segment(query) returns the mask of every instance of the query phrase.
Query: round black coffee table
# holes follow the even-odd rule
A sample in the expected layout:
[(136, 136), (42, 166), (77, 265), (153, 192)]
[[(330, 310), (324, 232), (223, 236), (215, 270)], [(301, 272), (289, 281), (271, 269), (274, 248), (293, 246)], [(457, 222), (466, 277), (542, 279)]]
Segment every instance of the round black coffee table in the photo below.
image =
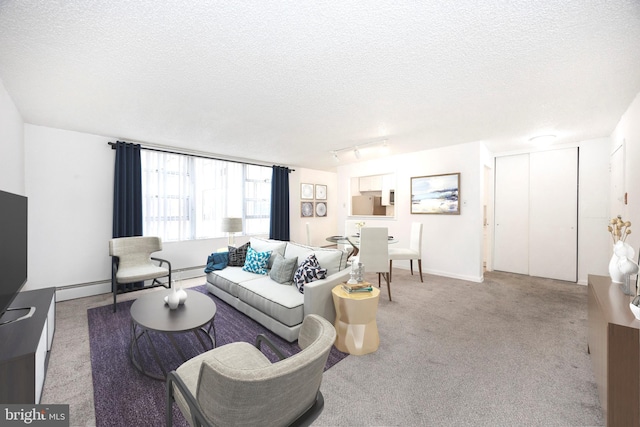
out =
[[(173, 334), (192, 332), (200, 343), (204, 352), (215, 347), (215, 329), (213, 321), (216, 313), (216, 306), (213, 300), (208, 296), (196, 291), (186, 290), (188, 296), (184, 304), (173, 310), (164, 302), (164, 298), (174, 290), (169, 290), (151, 293), (137, 299), (130, 308), (131, 322), (130, 358), (134, 366), (146, 376), (162, 381), (166, 380), (167, 370), (154, 343), (154, 338), (148, 333), (152, 331), (166, 335), (175, 350), (184, 362), (187, 358), (175, 339)], [(153, 358), (162, 371), (162, 376), (156, 374), (143, 366), (139, 359), (141, 360), (140, 341), (144, 336)], [(202, 337), (204, 335), (210, 342), (210, 347), (206, 344)]]

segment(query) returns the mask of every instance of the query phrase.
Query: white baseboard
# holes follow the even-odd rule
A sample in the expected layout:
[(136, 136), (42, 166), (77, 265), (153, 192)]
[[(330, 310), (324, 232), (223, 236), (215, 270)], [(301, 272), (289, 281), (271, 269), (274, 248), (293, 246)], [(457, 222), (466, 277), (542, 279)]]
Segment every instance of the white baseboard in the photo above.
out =
[[(103, 294), (111, 292), (111, 279), (100, 281), (65, 286), (56, 288), (56, 300), (57, 302), (97, 295)], [(172, 279), (177, 280), (184, 280), (203, 276), (204, 272), (203, 271), (205, 266), (198, 266), (196, 267), (188, 268), (172, 271)]]

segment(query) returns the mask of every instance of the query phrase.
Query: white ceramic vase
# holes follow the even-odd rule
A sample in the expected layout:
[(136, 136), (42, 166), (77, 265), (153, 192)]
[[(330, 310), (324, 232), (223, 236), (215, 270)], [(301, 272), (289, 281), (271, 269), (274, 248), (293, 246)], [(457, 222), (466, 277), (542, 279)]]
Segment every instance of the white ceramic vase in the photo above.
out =
[(180, 305), (184, 304), (188, 296), (185, 290), (184, 290), (181, 285), (177, 292), (179, 299), (179, 305)]
[(168, 295), (167, 299), (167, 303), (170, 309), (175, 309), (179, 306), (180, 300), (178, 293), (175, 287), (174, 287), (172, 292)]
[(611, 258), (609, 265), (609, 272), (612, 282), (615, 283), (620, 284), (624, 282), (624, 274), (619, 270), (618, 265), (619, 257), (614, 253)]

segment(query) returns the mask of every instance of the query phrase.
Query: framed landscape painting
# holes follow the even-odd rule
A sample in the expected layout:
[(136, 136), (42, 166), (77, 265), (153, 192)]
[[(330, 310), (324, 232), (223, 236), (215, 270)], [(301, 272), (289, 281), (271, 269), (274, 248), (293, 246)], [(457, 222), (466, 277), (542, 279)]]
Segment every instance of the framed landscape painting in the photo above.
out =
[(411, 177), (411, 214), (439, 214), (460, 215), (459, 197), (460, 189), (460, 173), (445, 174), (416, 177)]

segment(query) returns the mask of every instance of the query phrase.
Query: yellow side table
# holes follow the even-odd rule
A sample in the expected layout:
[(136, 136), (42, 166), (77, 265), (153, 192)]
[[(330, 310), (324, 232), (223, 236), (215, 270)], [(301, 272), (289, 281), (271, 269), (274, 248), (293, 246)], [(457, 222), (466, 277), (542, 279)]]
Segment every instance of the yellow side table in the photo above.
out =
[(374, 288), (371, 292), (349, 293), (342, 289), (342, 285), (338, 285), (332, 289), (333, 300), (336, 312), (335, 326), (337, 333), (335, 345), (338, 350), (354, 355), (362, 355), (377, 351), (379, 344), (379, 338), (376, 317), (380, 289)]

